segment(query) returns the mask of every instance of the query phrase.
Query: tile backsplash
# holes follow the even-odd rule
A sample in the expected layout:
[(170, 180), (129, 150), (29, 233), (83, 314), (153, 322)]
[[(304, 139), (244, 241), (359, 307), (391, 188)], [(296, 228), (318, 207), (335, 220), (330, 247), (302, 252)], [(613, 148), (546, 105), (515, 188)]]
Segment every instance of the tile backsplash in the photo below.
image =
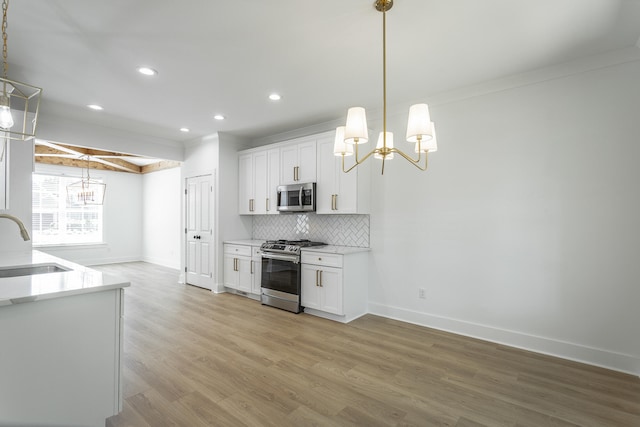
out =
[(253, 218), (253, 239), (262, 240), (289, 239), (287, 240), (306, 239), (314, 241), (321, 241), (331, 245), (362, 247), (369, 247), (370, 229), (369, 215), (318, 215), (313, 213), (297, 214), (259, 215)]

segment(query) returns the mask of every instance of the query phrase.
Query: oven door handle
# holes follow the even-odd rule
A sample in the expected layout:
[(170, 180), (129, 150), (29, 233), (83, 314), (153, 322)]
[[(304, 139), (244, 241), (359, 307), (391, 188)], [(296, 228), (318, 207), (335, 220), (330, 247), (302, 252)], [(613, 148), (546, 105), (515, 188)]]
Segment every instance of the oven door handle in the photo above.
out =
[(293, 262), (294, 264), (298, 264), (300, 262), (299, 257), (295, 256), (281, 255), (280, 254), (268, 253), (262, 252), (262, 258), (279, 260)]

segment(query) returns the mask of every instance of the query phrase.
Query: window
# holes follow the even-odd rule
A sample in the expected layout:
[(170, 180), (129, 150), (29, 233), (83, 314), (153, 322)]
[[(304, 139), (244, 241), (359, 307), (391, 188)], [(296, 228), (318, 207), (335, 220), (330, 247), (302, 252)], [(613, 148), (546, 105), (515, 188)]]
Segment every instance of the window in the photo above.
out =
[(41, 174), (34, 173), (32, 177), (32, 238), (35, 245), (89, 244), (103, 243), (103, 205), (67, 206), (66, 195), (66, 189), (67, 185), (77, 182), (82, 178), (77, 177)]

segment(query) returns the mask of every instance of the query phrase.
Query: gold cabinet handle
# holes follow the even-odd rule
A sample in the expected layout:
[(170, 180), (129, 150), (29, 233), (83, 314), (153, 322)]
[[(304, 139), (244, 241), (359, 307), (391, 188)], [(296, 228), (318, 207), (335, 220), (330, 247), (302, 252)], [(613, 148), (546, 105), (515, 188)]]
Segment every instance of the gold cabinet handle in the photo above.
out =
[(338, 211), (336, 210), (338, 210), (337, 203), (337, 199), (338, 195), (336, 193), (334, 196), (334, 210)]
[(269, 198), (266, 198), (266, 203), (265, 208), (267, 212), (271, 210), (270, 209)]
[(250, 274), (254, 274), (254, 261), (251, 261), (250, 270)]
[(319, 285), (319, 270), (316, 270), (316, 287), (320, 286)]
[(319, 273), (319, 286), (322, 287), (323, 287), (322, 282), (322, 270), (320, 270)]

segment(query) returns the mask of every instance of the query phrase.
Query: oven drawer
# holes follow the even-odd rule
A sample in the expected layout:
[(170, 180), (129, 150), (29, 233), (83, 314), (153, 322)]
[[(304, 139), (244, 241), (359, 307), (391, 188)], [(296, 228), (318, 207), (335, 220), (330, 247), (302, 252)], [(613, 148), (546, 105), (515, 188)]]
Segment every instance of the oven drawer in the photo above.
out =
[(227, 254), (232, 254), (240, 256), (244, 256), (251, 257), (252, 253), (251, 246), (238, 245), (230, 244), (225, 244), (224, 247), (224, 253)]
[(343, 256), (339, 254), (330, 254), (326, 253), (312, 252), (302, 251), (301, 258), (301, 262), (304, 264), (310, 264), (331, 267), (335, 267), (342, 268), (343, 264)]

